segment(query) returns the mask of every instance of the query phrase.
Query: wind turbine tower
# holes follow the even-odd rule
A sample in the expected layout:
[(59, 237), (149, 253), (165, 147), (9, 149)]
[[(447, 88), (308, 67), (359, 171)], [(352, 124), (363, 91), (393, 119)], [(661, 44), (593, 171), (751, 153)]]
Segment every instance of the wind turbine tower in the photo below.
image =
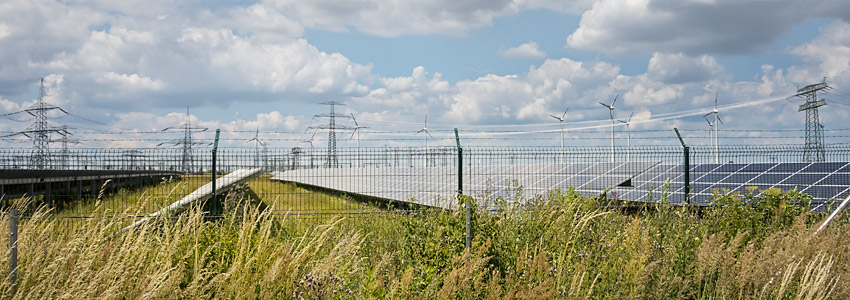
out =
[(628, 121), (618, 120), (618, 121), (625, 124), (627, 131), (628, 140), (627, 145), (627, 161), (630, 161), (630, 150), (631, 146), (630, 139), (630, 122), (633, 116), (633, 112), (632, 112), (627, 120)]
[(615, 107), (614, 106), (618, 98), (618, 95), (616, 95), (615, 98), (610, 105), (600, 102), (598, 103), (607, 108), (608, 108), (610, 116), (611, 122), (611, 162), (615, 162), (615, 143), (614, 128), (615, 124), (614, 115), (614, 111)]
[[(255, 167), (264, 169), (267, 167), (265, 154), (266, 150), (266, 144), (262, 142), (259, 138), (259, 132), (257, 127), (254, 137), (246, 141), (246, 143), (252, 142), (252, 141), (256, 142), (255, 148), (255, 152), (254, 163)], [(260, 151), (260, 146), (264, 147), (262, 155)]]
[[(706, 114), (704, 116), (710, 127), (709, 130), (711, 140), (711, 129), (713, 128), (714, 132), (713, 134), (714, 158), (715, 164), (719, 164), (719, 144), (718, 133), (719, 124), (723, 124), (722, 120), (719, 116), (719, 112), (717, 109), (717, 95), (716, 93), (713, 111)], [(709, 121), (708, 116), (714, 114), (714, 122)]]
[(561, 117), (555, 116), (557, 115), (549, 115), (554, 118), (560, 122), (561, 130), (562, 143), (561, 144), (561, 163), (565, 163), (565, 135), (564, 126), (563, 121), (564, 123), (566, 113), (568, 112), (569, 108), (567, 107)]
[(359, 130), (365, 128), (369, 128), (364, 126), (360, 126), (357, 122), (352, 112), (351, 117), (355, 125), (352, 134), (349, 139), (353, 138), (356, 133), (357, 137), (357, 148), (356, 159), (357, 167), (361, 167), (360, 158), (360, 134)]
[(799, 89), (795, 96), (804, 98), (806, 102), (799, 106), (798, 111), (806, 111), (806, 129), (804, 155), (803, 160), (809, 162), (825, 161), (824, 139), (823, 136), (822, 126), (819, 121), (818, 108), (826, 105), (825, 99), (818, 99), (817, 92), (826, 89), (831, 89), (826, 83), (826, 78), (824, 77), (821, 83), (812, 84)]
[(429, 162), (428, 157), (428, 138), (429, 136), (433, 138), (433, 137), (430, 133), (427, 128), (427, 116), (426, 114), (425, 119), (424, 127), (418, 131), (417, 130), (417, 134), (420, 133), (425, 133), (424, 140), (424, 145), (425, 163), (425, 167), (429, 166), (428, 163)]
[(328, 125), (323, 125), (314, 127), (310, 127), (307, 129), (324, 129), (328, 130), (327, 168), (336, 168), (339, 166), (336, 146), (336, 130), (352, 130), (352, 127), (337, 124), (336, 118), (348, 118), (351, 116), (337, 113), (335, 111), (335, 106), (344, 106), (345, 104), (333, 101), (330, 102), (320, 103), (322, 105), (326, 105), (330, 106), (330, 113), (326, 114), (316, 115), (314, 116), (318, 118), (328, 118), (329, 122)]

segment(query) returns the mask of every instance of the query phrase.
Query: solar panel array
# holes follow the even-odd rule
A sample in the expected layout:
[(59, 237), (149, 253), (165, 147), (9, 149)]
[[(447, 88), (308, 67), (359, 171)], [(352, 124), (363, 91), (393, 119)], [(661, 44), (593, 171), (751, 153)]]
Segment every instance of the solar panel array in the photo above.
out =
[[(536, 195), (541, 195), (556, 189), (566, 189), (572, 187), (582, 194), (599, 194), (609, 187), (628, 183), (630, 179), (652, 167), (659, 162), (622, 162), (618, 163), (581, 163), (474, 166), (464, 168), (464, 193), (482, 200), (481, 205), (488, 206), (500, 199), (508, 203), (518, 200), (530, 199)], [(346, 193), (452, 209), (456, 208), (457, 178), (457, 167), (403, 167), (401, 168), (360, 168), (306, 169), (274, 172), (271, 179), (319, 187)]]
[[(685, 203), (683, 165), (651, 162), (535, 164), (478, 166), (464, 167), (464, 193), (473, 196), (485, 207), (491, 207), (500, 201), (507, 203), (531, 199), (537, 195), (545, 195), (552, 190), (574, 188), (579, 194), (598, 195), (607, 189), (607, 196), (614, 199), (642, 202), (658, 202), (665, 196), (672, 203)], [(794, 189), (812, 196), (812, 203), (816, 210), (850, 195), (850, 162), (816, 162), (812, 163), (784, 163), (696, 164), (690, 169), (690, 204), (709, 205), (714, 193), (746, 193), (751, 187), (761, 191), (778, 187), (786, 192)], [(348, 193), (451, 209), (456, 207), (457, 167), (415, 167), (411, 168), (367, 168), (311, 169), (276, 172), (273, 179), (315, 186)]]
[[(784, 191), (796, 190), (812, 196), (813, 209), (822, 209), (827, 205), (843, 199), (850, 194), (850, 162), (814, 162), (812, 163), (759, 163), (699, 164), (691, 166), (690, 175), (690, 203), (698, 205), (709, 205), (714, 193), (747, 193), (749, 189), (755, 189), (756, 193), (772, 188), (778, 188)], [(634, 178), (635, 187), (631, 189), (617, 187), (611, 190), (619, 199), (633, 201), (656, 201), (663, 191), (664, 183), (669, 177), (668, 197), (673, 203), (685, 202), (683, 165), (659, 164)], [(647, 193), (648, 190), (653, 190), (653, 193)]]

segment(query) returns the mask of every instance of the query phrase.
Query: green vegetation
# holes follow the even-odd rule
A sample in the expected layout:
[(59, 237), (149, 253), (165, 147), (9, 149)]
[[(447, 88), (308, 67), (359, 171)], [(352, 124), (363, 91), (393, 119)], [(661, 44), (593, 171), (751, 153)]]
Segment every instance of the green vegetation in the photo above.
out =
[[(771, 190), (756, 199), (753, 194), (716, 196), (717, 206), (704, 209), (658, 204), (624, 208), (607, 200), (581, 196), (571, 191), (556, 192), (521, 207), (505, 207), (499, 212), (479, 212), (472, 216), (474, 238), (471, 251), (464, 251), (464, 212), (432, 210), (391, 212), (349, 202), (343, 197), (320, 195), (312, 203), (283, 195), (301, 193), (301, 188), (291, 184), (269, 185), (260, 177), (245, 188), (236, 189), (224, 198), (224, 218), (207, 218), (199, 205), (178, 216), (168, 216), (110, 238), (125, 222), (110, 218), (71, 220), (45, 219), (46, 211), (29, 212), (34, 218), (21, 220), (19, 232), (19, 273), (17, 298), (109, 298), (365, 299), (466, 299), (489, 298), (540, 299), (850, 299), (850, 265), (847, 220), (841, 219), (819, 234), (813, 233), (822, 218), (803, 209), (809, 198), (802, 193)], [(353, 209), (364, 214), (307, 216), (273, 214), (265, 205), (276, 208)], [(10, 296), (7, 272), (0, 272), (3, 295)], [(95, 202), (91, 216), (102, 216), (107, 208)], [(8, 228), (8, 212), (0, 217), (1, 228)], [(8, 255), (2, 255), (0, 266), (8, 265)], [(2, 234), (0, 243), (8, 243), (8, 235)], [(275, 200), (257, 196), (280, 195)], [(252, 201), (261, 198), (266, 205)]]

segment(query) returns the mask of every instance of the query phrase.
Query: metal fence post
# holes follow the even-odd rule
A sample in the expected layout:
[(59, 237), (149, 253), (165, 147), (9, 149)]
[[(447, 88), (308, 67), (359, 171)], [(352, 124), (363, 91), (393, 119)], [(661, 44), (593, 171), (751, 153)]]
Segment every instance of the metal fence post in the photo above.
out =
[(217, 159), (216, 158), (218, 142), (219, 141), (220, 129), (216, 129), (216, 133), (211, 155), (212, 155), (212, 169), (211, 192), (211, 196), (214, 202), (216, 198), (216, 184), (217, 174), (216, 163)]
[(10, 275), (9, 279), (11, 287), (12, 295), (16, 294), (17, 284), (17, 251), (18, 213), (17, 209), (12, 208), (9, 212), (9, 221), (10, 227), (9, 246), (10, 254), (9, 267)]
[(677, 128), (674, 129), (683, 148), (683, 153), (684, 157), (683, 161), (684, 165), (684, 191), (685, 203), (690, 204), (689, 198), (690, 188), (690, 158), (689, 160), (690, 154), (689, 147), (685, 144)]
[[(460, 142), (459, 137), (458, 130), (456, 127), (454, 130), (455, 134), (458, 152), (458, 197), (463, 197), (463, 151)], [(466, 236), (465, 241), (465, 248), (470, 250), (471, 244), (471, 215), (472, 211), (471, 206), (471, 201), (469, 197), (465, 197), (466, 201), (465, 206), (466, 206), (465, 223)]]

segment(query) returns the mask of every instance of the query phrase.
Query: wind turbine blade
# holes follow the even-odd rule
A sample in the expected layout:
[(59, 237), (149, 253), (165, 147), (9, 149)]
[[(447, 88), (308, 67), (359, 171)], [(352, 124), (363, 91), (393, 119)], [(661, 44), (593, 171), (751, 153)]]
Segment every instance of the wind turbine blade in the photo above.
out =
[(563, 121), (563, 120), (565, 117), (565, 116), (569, 109), (569, 108), (568, 106), (565, 110), (565, 111), (562, 116), (560, 120)]
[(714, 106), (714, 110), (716, 111), (718, 100), (718, 93), (716, 93), (715, 97)]
[(626, 124), (628, 124), (628, 122), (626, 121), (620, 120), (616, 120), (619, 122)]
[(353, 114), (354, 113), (350, 113), (352, 119), (356, 126), (360, 126), (359, 125), (356, 120), (356, 119)]
[(608, 107), (606, 108), (611, 109), (611, 105), (610, 107), (609, 105), (602, 102), (597, 102), (603, 106)]
[(615, 97), (615, 98), (612, 103), (611, 106), (612, 107), (614, 106), (617, 100), (619, 95), (617, 94)]
[(717, 119), (722, 125), (724, 123), (720, 117), (718, 116), (720, 115), (717, 115)]
[(558, 116), (552, 115), (550, 113), (550, 116), (560, 121), (562, 121), (562, 118), (556, 117)]
[(630, 122), (633, 116), (634, 112), (631, 112), (630, 117), (629, 115), (628, 122), (626, 123)]
[(426, 130), (424, 130), (426, 134), (427, 132), (428, 136), (432, 137), (432, 138), (434, 137), (430, 134), (431, 133)]
[(710, 123), (712, 122), (708, 120), (707, 116), (704, 116), (704, 118), (708, 124), (709, 126), (713, 126), (715, 124)]
[(353, 139), (354, 136), (356, 132), (356, 127), (355, 129), (350, 136), (349, 140)]
[(425, 123), (425, 128), (427, 128), (427, 115), (425, 115), (425, 120), (424, 125)]
[(703, 116), (706, 117), (714, 113), (712, 112), (708, 113)]

